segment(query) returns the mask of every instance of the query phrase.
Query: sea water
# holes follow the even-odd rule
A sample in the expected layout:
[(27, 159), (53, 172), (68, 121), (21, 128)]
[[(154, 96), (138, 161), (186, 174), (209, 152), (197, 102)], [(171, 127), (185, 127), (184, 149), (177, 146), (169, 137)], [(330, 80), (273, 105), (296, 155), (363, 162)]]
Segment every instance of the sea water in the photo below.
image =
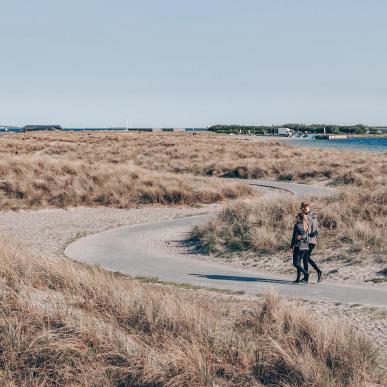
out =
[(327, 140), (307, 139), (298, 139), (290, 140), (286, 141), (287, 144), (296, 146), (319, 147), (327, 147), (339, 149), (355, 150), (359, 150), (379, 152), (387, 152), (387, 137), (352, 137), (344, 139)]

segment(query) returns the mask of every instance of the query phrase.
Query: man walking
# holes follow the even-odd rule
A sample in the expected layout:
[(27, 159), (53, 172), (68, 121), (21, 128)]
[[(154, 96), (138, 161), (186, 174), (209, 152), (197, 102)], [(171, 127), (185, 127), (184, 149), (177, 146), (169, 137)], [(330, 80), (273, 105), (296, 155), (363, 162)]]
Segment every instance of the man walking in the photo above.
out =
[(318, 230), (318, 226), (317, 219), (316, 215), (310, 212), (310, 204), (306, 202), (301, 202), (301, 210), (304, 215), (307, 216), (308, 224), (308, 239), (309, 249), (307, 253), (307, 259), (304, 260), (304, 267), (305, 271), (308, 271), (308, 263), (310, 263), (317, 273), (318, 278), (318, 282), (321, 282), (323, 278), (323, 273), (311, 257), (313, 251), (317, 243)]

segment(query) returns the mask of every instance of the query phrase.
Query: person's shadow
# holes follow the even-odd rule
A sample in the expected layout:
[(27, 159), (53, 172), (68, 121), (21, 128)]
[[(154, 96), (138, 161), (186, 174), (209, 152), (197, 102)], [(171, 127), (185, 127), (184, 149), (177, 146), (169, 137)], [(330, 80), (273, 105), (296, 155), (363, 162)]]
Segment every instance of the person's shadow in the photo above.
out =
[(264, 278), (256, 277), (236, 276), (228, 275), (206, 274), (195, 274), (193, 273), (188, 275), (215, 280), (231, 281), (250, 282), (272, 283), (279, 284), (293, 284), (293, 282), (292, 281), (277, 279)]

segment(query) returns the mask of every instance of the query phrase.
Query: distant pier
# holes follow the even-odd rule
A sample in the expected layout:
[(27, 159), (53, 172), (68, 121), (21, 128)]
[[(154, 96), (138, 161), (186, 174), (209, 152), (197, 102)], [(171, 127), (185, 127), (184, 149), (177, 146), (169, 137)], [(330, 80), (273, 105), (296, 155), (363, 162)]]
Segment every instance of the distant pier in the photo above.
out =
[(342, 134), (337, 135), (331, 134), (324, 134), (320, 135), (316, 135), (314, 138), (318, 140), (328, 140), (343, 139), (347, 139), (348, 137), (348, 135)]

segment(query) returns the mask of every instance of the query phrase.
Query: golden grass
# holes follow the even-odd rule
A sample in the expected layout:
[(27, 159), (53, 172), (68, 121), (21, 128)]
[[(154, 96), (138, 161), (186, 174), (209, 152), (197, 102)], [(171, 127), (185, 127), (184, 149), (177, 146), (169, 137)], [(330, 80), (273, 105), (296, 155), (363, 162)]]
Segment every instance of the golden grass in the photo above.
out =
[[(207, 253), (211, 252), (222, 253), (241, 251), (252, 251), (260, 253), (265, 253), (288, 249), (296, 214), (299, 213), (300, 199), (290, 196), (279, 196), (256, 201), (241, 200), (226, 206), (215, 220), (205, 225), (197, 226), (192, 230), (190, 238), (198, 248)], [(336, 249), (340, 247), (347, 247), (358, 252), (364, 250), (370, 252), (383, 253), (387, 252), (387, 187), (380, 187), (372, 190), (361, 188), (348, 189), (335, 196), (312, 199), (313, 210), (317, 213), (320, 234), (319, 243), (322, 247)]]
[[(321, 180), (336, 185), (353, 185), (365, 187), (371, 185), (386, 186), (387, 167), (386, 154), (358, 153), (328, 149), (306, 148), (294, 148), (283, 144), (245, 140), (218, 136), (214, 134), (202, 134), (195, 136), (184, 133), (143, 133), (139, 134), (127, 133), (71, 133), (39, 132), (41, 133), (9, 134), (0, 137), (0, 153), (2, 157), (2, 163), (8, 166), (18, 160), (26, 166), (17, 173), (9, 174), (10, 168), (2, 168), (0, 180), (8, 183), (1, 186), (0, 193), (3, 198), (7, 197), (7, 184), (16, 184), (24, 179), (32, 176), (32, 171), (42, 179), (53, 163), (62, 165), (59, 178), (75, 185), (77, 181), (71, 177), (74, 172), (74, 163), (79, 163), (79, 168), (93, 170), (93, 176), (101, 185), (107, 170), (111, 170), (113, 175), (129, 167), (141, 167), (144, 179), (153, 179), (153, 172), (210, 176), (277, 179), (307, 182)], [(115, 183), (108, 180), (104, 185), (108, 193), (115, 195), (118, 188)], [(85, 185), (82, 190), (92, 190), (89, 185), (95, 183), (88, 180), (79, 182)], [(162, 182), (162, 176), (158, 176), (159, 184), (165, 188), (170, 182)], [(110, 193), (109, 184), (115, 187)], [(50, 185), (42, 184), (50, 191)], [(121, 180), (127, 179), (125, 173)], [(214, 180), (207, 184), (213, 186)], [(123, 196), (118, 191), (117, 196)], [(65, 168), (67, 163), (69, 171)]]
[(329, 319), (319, 324), (303, 310), (272, 295), (268, 295), (262, 303), (252, 303), (247, 306), (232, 302), (193, 297), (184, 292), (167, 289), (118, 276), (95, 267), (88, 267), (65, 260), (53, 260), (30, 256), (21, 250), (2, 241), (0, 245), (0, 380), (3, 385), (142, 386), (257, 386), (264, 385), (293, 386), (355, 386), (382, 380), (378, 352), (369, 339), (345, 324)]
[(110, 164), (102, 162), (92, 164), (83, 160), (76, 161), (44, 155), (34, 156), (0, 156), (0, 209), (35, 208), (45, 206), (67, 207), (72, 206), (109, 206), (125, 208), (143, 204), (182, 204), (211, 203), (228, 198), (234, 198), (252, 194), (252, 189), (244, 184), (186, 175), (180, 175), (163, 172), (155, 172), (126, 164)]
[[(141, 134), (117, 133), (113, 134), (107, 133), (43, 133), (25, 134), (23, 139), (17, 141), (19, 153), (41, 153), (58, 156), (63, 155), (67, 158), (78, 158), (98, 162), (102, 160), (113, 163), (119, 163), (131, 161), (135, 164), (154, 170), (168, 171), (177, 173), (186, 172), (204, 175), (252, 177), (261, 177), (291, 179), (304, 181), (310, 178), (331, 178), (342, 177), (344, 181), (347, 173), (361, 174), (363, 179), (374, 178), (387, 173), (386, 154), (350, 152), (340, 150), (311, 148), (295, 148), (280, 143), (259, 141), (255, 142), (203, 133), (195, 137), (187, 133)], [(0, 148), (2, 152), (13, 152), (11, 140), (6, 149)]]

